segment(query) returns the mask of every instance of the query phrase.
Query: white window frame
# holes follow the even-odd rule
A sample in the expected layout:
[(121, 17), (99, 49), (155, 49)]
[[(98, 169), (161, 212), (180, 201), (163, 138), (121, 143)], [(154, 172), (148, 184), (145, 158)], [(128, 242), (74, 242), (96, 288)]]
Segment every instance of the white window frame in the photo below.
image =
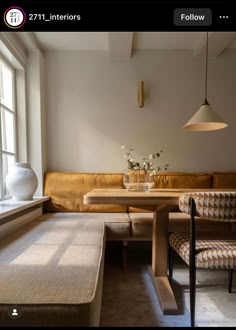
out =
[[(19, 160), (18, 159), (17, 136), (17, 117), (16, 96), (16, 70), (0, 53), (0, 61), (4, 63), (12, 73), (13, 78), (12, 80), (13, 102), (13, 108), (11, 109), (6, 106), (6, 105), (2, 104), (2, 103), (0, 98), (0, 200), (9, 199), (11, 195), (3, 195), (5, 182), (4, 183), (3, 176), (3, 172), (2, 155), (8, 155), (15, 156), (15, 161)], [(2, 109), (9, 112), (13, 115), (14, 143), (14, 148), (15, 152), (10, 152), (2, 149), (2, 132), (1, 121)]]

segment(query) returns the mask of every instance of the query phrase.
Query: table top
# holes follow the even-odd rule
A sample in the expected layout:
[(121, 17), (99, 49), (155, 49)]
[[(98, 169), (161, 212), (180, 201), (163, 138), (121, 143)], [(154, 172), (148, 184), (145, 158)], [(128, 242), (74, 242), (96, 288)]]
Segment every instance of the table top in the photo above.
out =
[(152, 189), (148, 192), (137, 192), (129, 191), (125, 189), (94, 189), (84, 195), (84, 204), (114, 204), (151, 205), (156, 205), (161, 203), (172, 204), (178, 204), (179, 198), (183, 193), (187, 192), (210, 191), (236, 191), (236, 189), (200, 189)]

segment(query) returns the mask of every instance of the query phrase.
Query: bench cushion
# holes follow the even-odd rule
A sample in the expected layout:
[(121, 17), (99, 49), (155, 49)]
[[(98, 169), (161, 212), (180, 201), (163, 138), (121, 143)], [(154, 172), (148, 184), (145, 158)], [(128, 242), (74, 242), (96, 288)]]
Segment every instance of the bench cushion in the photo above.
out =
[(124, 188), (123, 183), (123, 173), (78, 173), (56, 172), (48, 172), (45, 174), (44, 187), (44, 195), (49, 196), (50, 200), (46, 203), (46, 211), (51, 212), (58, 212), (62, 211), (67, 212), (126, 212), (128, 206), (122, 205), (84, 205), (82, 196), (93, 189), (100, 188)]
[(8, 305), (19, 305), (22, 311), (22, 316), (17, 321), (18, 326), (28, 325), (37, 326), (99, 326), (101, 307), (105, 237), (104, 223), (109, 219), (120, 226), (123, 222), (125, 226), (128, 222), (126, 214), (106, 214), (72, 213), (64, 213), (48, 213), (26, 225), (19, 230), (2, 240), (0, 244), (0, 262), (1, 266), (0, 279), (0, 325), (14, 326), (17, 322), (8, 317)]
[[(178, 212), (172, 212), (174, 213), (169, 213), (169, 218), (168, 231), (171, 232), (188, 232), (190, 227), (190, 215), (184, 213)], [(230, 232), (231, 230), (231, 224), (229, 223), (214, 222), (209, 220), (203, 219), (199, 217), (195, 218), (196, 229), (197, 233), (202, 231), (207, 232), (216, 232), (214, 231), (223, 232)]]
[(130, 237), (130, 231), (131, 223), (127, 213), (80, 213), (77, 215), (79, 220), (80, 219), (87, 219), (85, 218), (89, 217), (90, 221), (93, 220), (96, 222), (100, 222), (105, 225), (106, 235), (106, 240), (122, 240), (129, 239)]
[[(129, 215), (131, 223), (131, 229), (132, 237), (136, 237), (144, 239), (152, 239), (152, 233), (153, 213), (130, 213)], [(169, 212), (168, 232), (188, 232), (190, 223), (189, 222), (191, 217), (187, 214), (179, 212)], [(228, 223), (214, 222), (196, 217), (196, 232), (211, 232), (215, 231), (222, 232), (230, 232), (232, 224)]]
[(153, 213), (132, 213), (130, 214), (131, 226), (131, 233), (132, 237), (148, 239), (152, 239), (152, 231), (153, 217)]

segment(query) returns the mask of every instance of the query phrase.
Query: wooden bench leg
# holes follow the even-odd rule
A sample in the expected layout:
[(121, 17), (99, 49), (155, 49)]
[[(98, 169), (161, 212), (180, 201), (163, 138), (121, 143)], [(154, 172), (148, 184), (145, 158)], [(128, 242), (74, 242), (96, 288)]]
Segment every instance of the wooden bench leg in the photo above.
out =
[(128, 242), (129, 241), (126, 240), (122, 241), (122, 267), (124, 271), (127, 269), (127, 250)]

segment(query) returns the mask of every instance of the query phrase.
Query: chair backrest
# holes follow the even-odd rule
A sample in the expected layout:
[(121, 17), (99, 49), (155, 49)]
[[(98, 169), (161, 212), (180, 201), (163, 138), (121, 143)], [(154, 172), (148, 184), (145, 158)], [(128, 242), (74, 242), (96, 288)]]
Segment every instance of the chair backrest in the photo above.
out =
[(209, 220), (220, 221), (232, 222), (236, 222), (236, 192), (232, 192), (195, 192), (185, 193), (180, 197), (179, 202), (179, 208), (183, 213), (191, 214), (190, 206), (189, 201), (191, 196), (194, 200), (195, 204), (195, 211), (196, 209), (195, 215)]

